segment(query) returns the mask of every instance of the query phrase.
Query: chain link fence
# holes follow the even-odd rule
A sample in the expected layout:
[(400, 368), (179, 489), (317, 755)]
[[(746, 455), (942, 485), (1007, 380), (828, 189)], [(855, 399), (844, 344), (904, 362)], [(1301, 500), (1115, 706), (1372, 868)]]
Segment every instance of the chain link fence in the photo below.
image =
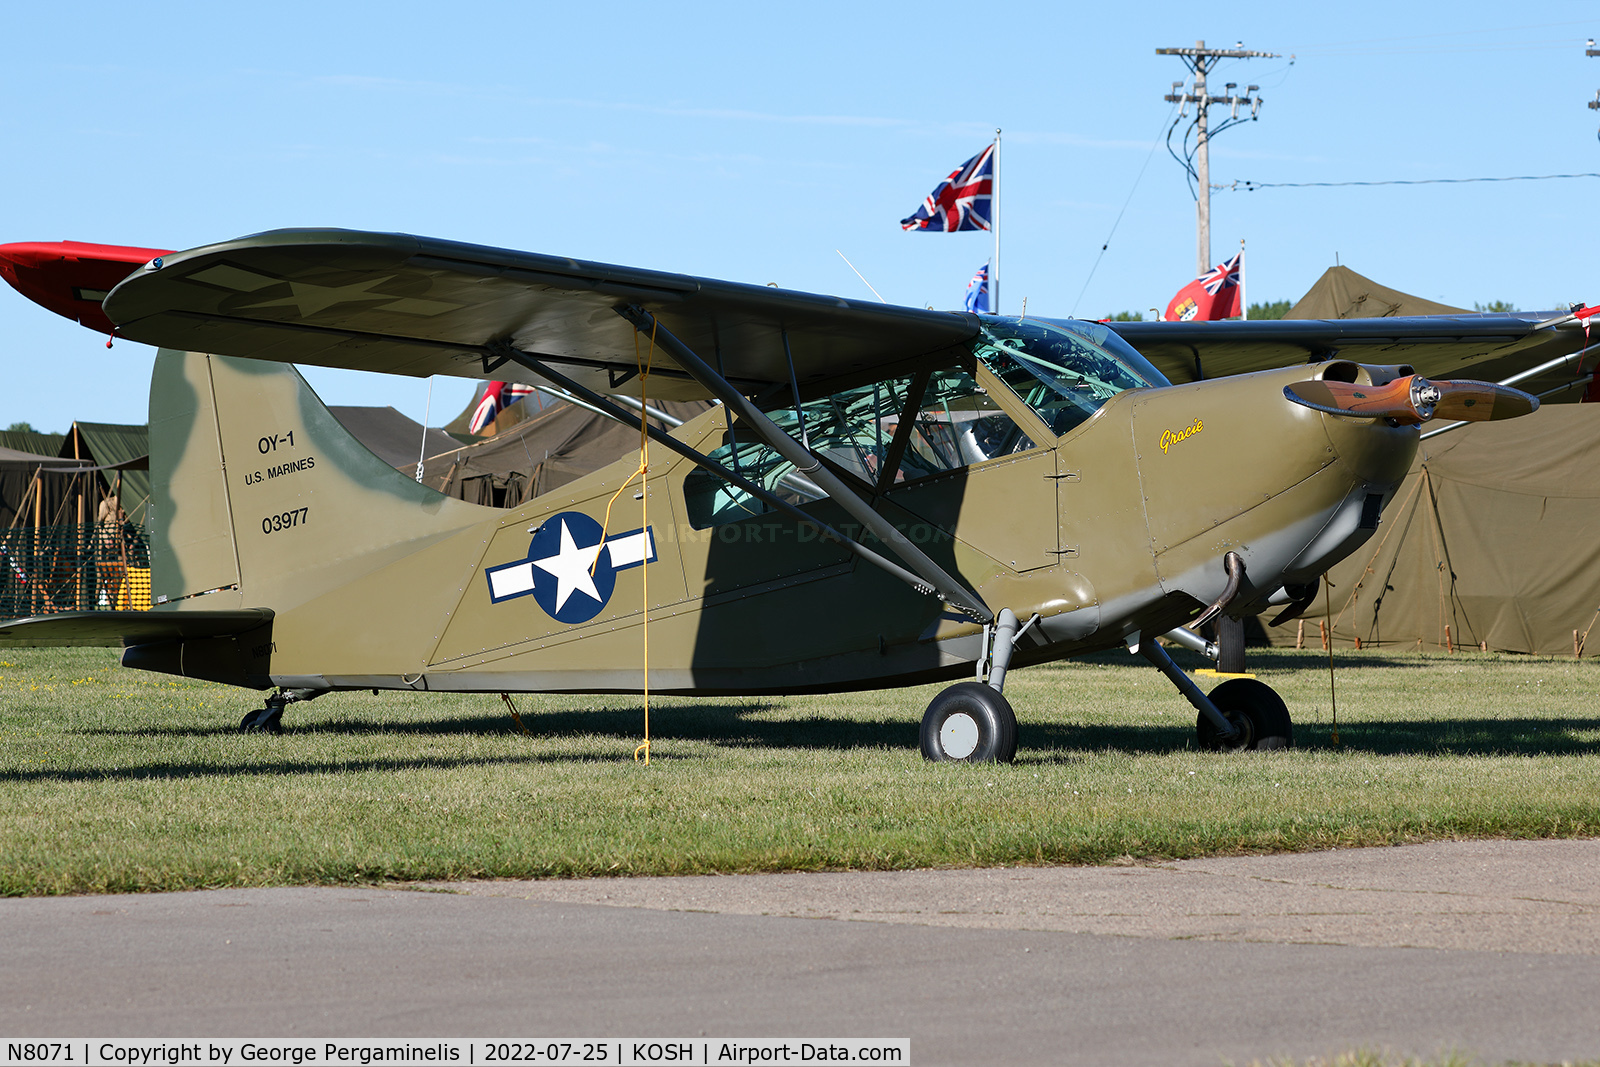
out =
[(99, 523), (14, 528), (0, 531), (0, 620), (70, 611), (117, 610), (149, 610), (151, 606), (149, 543), (145, 530), (135, 523)]

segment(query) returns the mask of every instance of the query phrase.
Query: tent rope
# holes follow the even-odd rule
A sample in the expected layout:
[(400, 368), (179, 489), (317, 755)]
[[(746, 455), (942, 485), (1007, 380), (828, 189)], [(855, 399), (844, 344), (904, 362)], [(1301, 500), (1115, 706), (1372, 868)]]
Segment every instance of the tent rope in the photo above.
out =
[[(1373, 573), (1372, 568), (1389, 537), (1401, 525), (1397, 522), (1390, 525), (1363, 570), (1363, 577), (1354, 583), (1351, 594), (1343, 606), (1337, 619), (1329, 618), (1329, 630), (1330, 646), (1334, 629), (1344, 616), (1345, 612), (1352, 609), (1365, 582), (1365, 575)], [(1414, 484), (1412, 490), (1400, 507), (1398, 514), (1403, 514), (1420, 488), (1421, 482), (1420, 477)], [(1331, 611), (1331, 606), (1325, 606), (1325, 614)]]
[[(1333, 631), (1330, 625), (1327, 644), (1330, 688), (1330, 697), (1332, 732), (1332, 742), (1336, 747), (1339, 743), (1339, 736), (1337, 724), (1337, 708), (1334, 676), (1333, 639)], [(1326, 571), (1323, 576), (1323, 580), (1325, 599), (1325, 615), (1331, 614), (1331, 586)]]

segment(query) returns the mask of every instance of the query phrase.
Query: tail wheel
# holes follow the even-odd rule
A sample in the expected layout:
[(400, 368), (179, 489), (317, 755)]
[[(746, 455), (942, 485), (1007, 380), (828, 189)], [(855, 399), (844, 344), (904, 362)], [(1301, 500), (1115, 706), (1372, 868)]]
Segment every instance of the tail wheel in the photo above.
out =
[(1009, 763), (1014, 761), (1017, 742), (1017, 728), (1014, 712), (1004, 696), (989, 686), (976, 682), (963, 682), (945, 689), (931, 702), (922, 720), (920, 743), (922, 755), (930, 761), (993, 762)]
[(1200, 748), (1214, 751), (1269, 750), (1290, 748), (1293, 744), (1292, 722), (1286, 705), (1272, 688), (1255, 679), (1232, 679), (1219, 685), (1208, 694), (1210, 700), (1230, 723), (1239, 729), (1239, 735), (1232, 739), (1223, 739), (1209, 718), (1203, 712), (1196, 720)]

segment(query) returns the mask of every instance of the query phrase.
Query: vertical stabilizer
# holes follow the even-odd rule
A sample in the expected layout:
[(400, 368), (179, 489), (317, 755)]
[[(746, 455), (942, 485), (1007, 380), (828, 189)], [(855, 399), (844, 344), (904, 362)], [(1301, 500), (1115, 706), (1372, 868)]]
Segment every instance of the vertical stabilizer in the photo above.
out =
[(233, 594), (221, 600), (204, 597), (206, 607), (265, 606), (281, 611), (343, 585), (439, 538), (501, 513), (444, 496), (419, 484), (372, 454), (338, 423), (292, 366), (253, 360), (164, 351), (158, 356), (151, 400), (152, 478), (156, 488), (152, 543), (157, 594), (176, 600), (220, 588)]

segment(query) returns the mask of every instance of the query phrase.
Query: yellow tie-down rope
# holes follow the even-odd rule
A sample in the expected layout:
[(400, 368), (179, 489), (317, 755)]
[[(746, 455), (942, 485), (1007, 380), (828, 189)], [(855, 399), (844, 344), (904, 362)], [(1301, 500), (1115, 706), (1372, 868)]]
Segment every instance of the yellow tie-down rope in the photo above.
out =
[[(600, 544), (590, 568), (591, 578), (598, 563), (599, 553), (604, 549), (608, 537), (612, 506), (637, 476), (641, 481), (641, 523), (646, 543), (641, 569), (643, 588), (643, 673), (644, 741), (634, 749), (634, 759), (648, 766), (650, 761), (649, 708), (649, 659), (648, 626), (649, 614), (648, 565), (654, 547), (648, 521), (648, 415), (640, 413), (640, 457), (638, 467), (608, 501)], [(637, 330), (633, 336), (639, 373), (642, 406), (648, 402), (648, 379), (653, 362), (655, 327), (653, 322), (648, 354), (640, 353)]]

